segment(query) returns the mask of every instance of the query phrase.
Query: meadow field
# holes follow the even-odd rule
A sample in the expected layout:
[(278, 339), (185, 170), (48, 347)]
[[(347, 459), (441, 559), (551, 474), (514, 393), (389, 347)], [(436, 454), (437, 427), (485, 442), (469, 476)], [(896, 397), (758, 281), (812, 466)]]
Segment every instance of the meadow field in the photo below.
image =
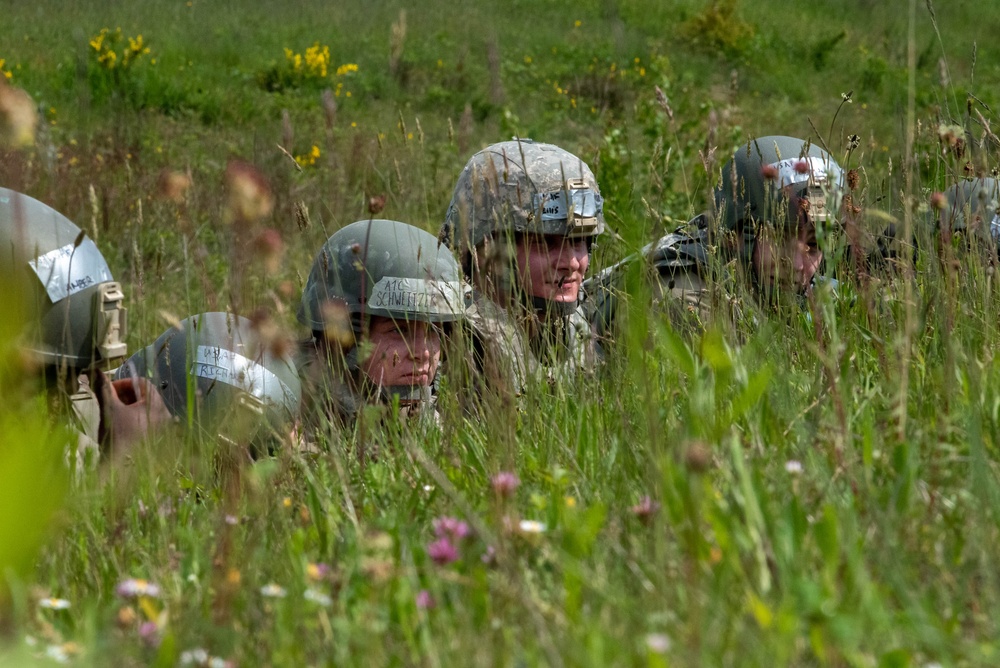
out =
[[(442, 427), (400, 424), (373, 406), (354, 432), (335, 434), (318, 454), (283, 450), (247, 466), (221, 466), (217, 444), (159, 434), (127, 459), (71, 483), (63, 463), (61, 437), (16, 351), (17, 318), (0, 317), (0, 665), (307, 665), (988, 666), (1000, 664), (1000, 466), (1000, 310), (995, 255), (953, 240), (926, 246), (894, 272), (857, 279), (845, 257), (845, 238), (824, 238), (825, 274), (840, 280), (840, 292), (818, 291), (802, 310), (690, 338), (646, 310), (642, 266), (631, 271), (627, 335), (595, 378), (529, 391), (522, 401), (472, 419), (446, 380), (439, 399)], [(177, 319), (212, 309), (262, 314), (291, 340), (305, 337), (294, 316), (312, 258), (330, 233), (384, 205), (380, 214), (438, 232), (461, 166), (479, 148), (515, 135), (558, 144), (587, 160), (598, 177), (611, 230), (596, 246), (591, 271), (602, 269), (706, 208), (724, 160), (749, 137), (782, 134), (811, 139), (859, 174), (854, 215), (867, 231), (918, 229), (935, 194), (963, 177), (997, 174), (1000, 91), (1000, 5), (964, 0), (749, 2), (738, 0), (555, 0), (371, 2), (188, 0), (0, 2), (0, 77), (31, 94), (43, 119), (34, 147), (0, 152), (0, 185), (30, 194), (69, 216), (95, 239), (128, 297), (130, 351), (146, 345)], [(256, 165), (273, 192), (274, 210), (255, 224), (232, 224), (225, 173), (234, 159)]]

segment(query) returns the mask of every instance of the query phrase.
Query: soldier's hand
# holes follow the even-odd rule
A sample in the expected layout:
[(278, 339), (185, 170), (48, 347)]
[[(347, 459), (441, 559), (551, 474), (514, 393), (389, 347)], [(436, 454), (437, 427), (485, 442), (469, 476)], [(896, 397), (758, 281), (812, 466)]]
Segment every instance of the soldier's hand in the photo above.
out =
[(101, 441), (110, 443), (113, 455), (123, 454), (149, 434), (151, 428), (171, 422), (172, 418), (162, 398), (152, 383), (147, 378), (131, 378), (112, 381), (103, 373), (98, 371), (94, 379), (94, 389), (101, 406)]

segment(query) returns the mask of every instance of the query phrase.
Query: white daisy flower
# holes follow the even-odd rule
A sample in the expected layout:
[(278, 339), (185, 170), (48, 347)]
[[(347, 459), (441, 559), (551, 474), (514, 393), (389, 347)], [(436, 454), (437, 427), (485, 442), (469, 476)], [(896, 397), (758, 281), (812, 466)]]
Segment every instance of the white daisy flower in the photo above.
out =
[(71, 602), (65, 599), (52, 597), (50, 598), (41, 599), (38, 604), (40, 608), (56, 610), (65, 610), (71, 607)]
[(142, 579), (129, 578), (119, 583), (116, 589), (116, 593), (123, 598), (132, 598), (145, 597), (156, 598), (160, 596), (161, 592), (159, 585), (153, 582)]
[(519, 529), (522, 533), (529, 534), (540, 534), (546, 532), (546, 525), (541, 522), (533, 520), (521, 520), (519, 523)]
[(286, 589), (275, 583), (270, 583), (260, 588), (260, 592), (263, 596), (273, 598), (284, 598), (287, 594)]
[(323, 607), (328, 607), (332, 605), (332, 601), (331, 597), (324, 593), (313, 588), (307, 588), (303, 595), (305, 599)]
[(180, 657), (180, 665), (203, 665), (207, 663), (210, 657), (207, 651), (202, 648), (193, 648), (195, 649), (183, 651)]
[(61, 664), (68, 663), (69, 659), (69, 654), (65, 651), (61, 645), (48, 645), (45, 652), (45, 657)]

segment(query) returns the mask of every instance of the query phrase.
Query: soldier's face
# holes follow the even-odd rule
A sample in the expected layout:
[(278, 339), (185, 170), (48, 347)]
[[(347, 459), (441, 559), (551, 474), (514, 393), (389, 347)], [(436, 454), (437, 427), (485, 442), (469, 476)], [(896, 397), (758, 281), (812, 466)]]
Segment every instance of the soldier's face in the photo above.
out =
[(439, 334), (428, 322), (407, 322), (373, 315), (369, 325), (369, 339), (373, 347), (371, 354), (361, 363), (361, 370), (374, 384), (382, 386), (428, 386), (434, 379), (440, 359), (441, 345)]
[(516, 260), (519, 279), (522, 286), (528, 295), (556, 302), (577, 302), (581, 285), (589, 264), (589, 254), (585, 238), (570, 238), (554, 235), (526, 235), (516, 237)]
[(768, 287), (781, 287), (803, 291), (808, 288), (823, 258), (823, 254), (817, 244), (815, 226), (807, 222), (802, 224), (782, 237), (764, 236), (755, 243), (752, 257), (753, 267), (761, 284)]

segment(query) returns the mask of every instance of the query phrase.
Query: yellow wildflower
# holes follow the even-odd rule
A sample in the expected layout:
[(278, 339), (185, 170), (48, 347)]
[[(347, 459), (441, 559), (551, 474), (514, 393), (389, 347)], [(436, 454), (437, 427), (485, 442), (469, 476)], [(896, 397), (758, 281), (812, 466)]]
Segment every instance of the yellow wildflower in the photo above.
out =
[(330, 62), (330, 54), (328, 45), (320, 47), (318, 41), (312, 46), (307, 48), (304, 59), (309, 75), (318, 78), (326, 78), (328, 71), (328, 66)]
[(106, 69), (113, 69), (117, 67), (126, 68), (139, 58), (150, 53), (150, 49), (145, 43), (142, 34), (131, 37), (124, 36), (120, 27), (111, 32), (108, 28), (102, 28), (99, 33), (90, 39), (88, 43), (94, 54), (98, 63)]
[(313, 166), (322, 153), (317, 145), (313, 145), (308, 153), (304, 155), (296, 156), (295, 159), (300, 166)]
[(98, 35), (94, 37), (89, 41), (89, 45), (96, 51), (100, 53), (102, 49), (104, 41), (107, 36), (108, 32), (108, 28), (103, 28)]

